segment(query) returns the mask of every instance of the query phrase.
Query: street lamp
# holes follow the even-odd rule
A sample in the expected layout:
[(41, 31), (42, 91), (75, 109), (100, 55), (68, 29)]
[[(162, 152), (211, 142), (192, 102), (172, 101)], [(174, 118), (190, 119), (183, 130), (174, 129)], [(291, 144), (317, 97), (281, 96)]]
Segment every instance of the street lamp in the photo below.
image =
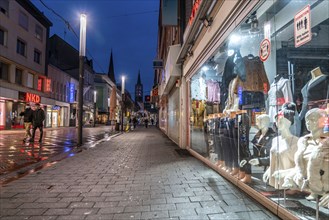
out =
[(95, 127), (96, 123), (96, 110), (97, 106), (96, 108), (97, 96), (97, 92), (95, 89), (94, 94), (94, 123), (93, 127)]
[(85, 14), (81, 14), (80, 17), (80, 34), (79, 55), (79, 80), (78, 101), (78, 141), (77, 145), (80, 147), (82, 144), (82, 131), (83, 111), (83, 96), (84, 76), (84, 63), (86, 48), (86, 31), (87, 17)]
[(108, 119), (107, 124), (110, 125), (110, 98), (108, 98)]
[(125, 97), (125, 78), (126, 77), (122, 76), (122, 80), (121, 95), (122, 100), (121, 113), (121, 130), (123, 133), (123, 119), (124, 115), (123, 117), (124, 111), (124, 103), (125, 99), (124, 101)]

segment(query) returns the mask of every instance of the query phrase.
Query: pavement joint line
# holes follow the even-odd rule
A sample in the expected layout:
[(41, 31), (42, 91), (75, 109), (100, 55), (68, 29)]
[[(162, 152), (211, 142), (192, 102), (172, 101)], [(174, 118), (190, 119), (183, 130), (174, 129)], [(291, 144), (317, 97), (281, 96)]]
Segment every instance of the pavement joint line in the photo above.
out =
[[(60, 153), (49, 158), (45, 160), (41, 161), (38, 162), (7, 173), (0, 175), (0, 186), (2, 186), (6, 185), (11, 182), (29, 174), (36, 172), (42, 169), (50, 166), (56, 162), (60, 161), (67, 158), (73, 153), (79, 153), (83, 151), (81, 150), (87, 150), (92, 148), (84, 146), (85, 144), (80, 147), (75, 146), (67, 152)], [(109, 137), (98, 140), (96, 145), (94, 147), (98, 144), (99, 144), (105, 141), (110, 141), (111, 139), (123, 134), (125, 132), (120, 132), (115, 134), (114, 134)]]

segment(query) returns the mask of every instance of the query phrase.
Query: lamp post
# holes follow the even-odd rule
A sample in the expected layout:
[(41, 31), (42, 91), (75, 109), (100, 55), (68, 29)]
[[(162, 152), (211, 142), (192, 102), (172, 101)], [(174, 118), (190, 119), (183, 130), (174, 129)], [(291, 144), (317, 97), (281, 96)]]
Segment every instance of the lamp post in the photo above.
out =
[(121, 130), (123, 133), (123, 120), (124, 114), (123, 116), (124, 112), (124, 103), (125, 99), (124, 101), (125, 97), (125, 78), (126, 77), (122, 76), (122, 80), (121, 95), (122, 100), (121, 113)]
[(95, 127), (96, 123), (96, 113), (97, 105), (96, 107), (97, 97), (97, 92), (95, 89), (94, 94), (94, 122), (93, 127)]
[(107, 124), (110, 125), (110, 98), (108, 98), (108, 119)]
[(80, 147), (82, 144), (82, 131), (83, 111), (83, 96), (84, 76), (84, 63), (86, 47), (86, 30), (87, 18), (85, 14), (81, 14), (80, 17), (80, 32), (79, 53), (79, 79), (78, 100), (78, 141), (77, 145)]

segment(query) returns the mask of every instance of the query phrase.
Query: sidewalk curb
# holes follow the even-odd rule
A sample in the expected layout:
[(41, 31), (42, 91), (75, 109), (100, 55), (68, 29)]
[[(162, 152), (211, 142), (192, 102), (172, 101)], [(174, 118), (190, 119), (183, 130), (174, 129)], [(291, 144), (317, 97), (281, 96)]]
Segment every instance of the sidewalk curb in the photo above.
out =
[(66, 152), (61, 153), (47, 159), (27, 166), (16, 170), (11, 171), (5, 174), (0, 175), (0, 187), (5, 185), (15, 180), (27, 175), (38, 171), (42, 169), (50, 166), (62, 160), (70, 157), (85, 150), (89, 150), (102, 142), (109, 141), (113, 138), (123, 134), (125, 132), (120, 132), (115, 134), (114, 134), (106, 138), (104, 138), (98, 141), (94, 144), (92, 145), (93, 147), (87, 147), (85, 144), (80, 147), (75, 146), (70, 150)]

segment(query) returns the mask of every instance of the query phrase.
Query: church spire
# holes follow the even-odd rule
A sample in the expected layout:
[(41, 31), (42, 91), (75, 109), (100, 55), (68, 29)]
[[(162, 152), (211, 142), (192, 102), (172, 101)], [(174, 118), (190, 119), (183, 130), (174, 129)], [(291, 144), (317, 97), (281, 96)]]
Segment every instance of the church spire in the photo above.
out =
[(141, 85), (140, 71), (139, 69), (138, 76), (137, 85)]
[(112, 50), (111, 48), (110, 60), (109, 62), (108, 77), (115, 83), (116, 83), (114, 71), (113, 59)]

